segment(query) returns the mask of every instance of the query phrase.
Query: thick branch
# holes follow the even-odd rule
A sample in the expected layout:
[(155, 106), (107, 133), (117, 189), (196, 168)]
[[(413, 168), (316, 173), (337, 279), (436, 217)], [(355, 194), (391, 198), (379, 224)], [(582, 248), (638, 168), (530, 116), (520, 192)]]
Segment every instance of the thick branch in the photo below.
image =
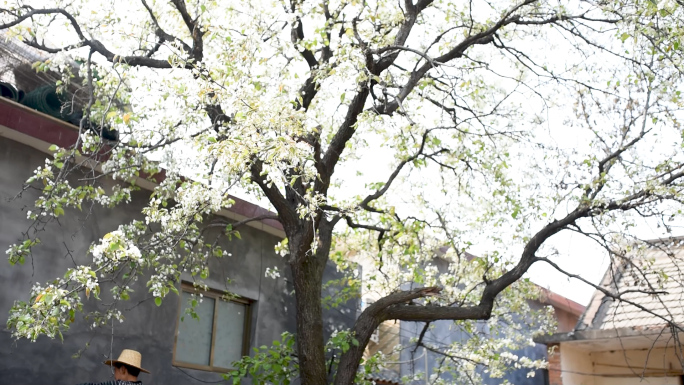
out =
[[(363, 110), (364, 106), (369, 94), (371, 85), (363, 84), (349, 106), (345, 119), (333, 138), (330, 145), (323, 158), (322, 167), (326, 172), (321, 176), (326, 191), (329, 184), (330, 176), (334, 170), (335, 166), (341, 155), (347, 142), (353, 135), (358, 116)], [(398, 31), (392, 46), (399, 47), (404, 46), (408, 38), (418, 16), (425, 8), (431, 4), (433, 0), (420, 0), (415, 6), (411, 0), (405, 0), (406, 13), (404, 21)], [(366, 56), (366, 67), (373, 74), (378, 75), (391, 66), (397, 57), (401, 50), (397, 50), (392, 54), (382, 58), (375, 62), (370, 51), (360, 38), (356, 30), (356, 18), (353, 24), (358, 41), (364, 48)]]
[(215, 227), (219, 227), (224, 228), (227, 226), (231, 226), (232, 229), (242, 226), (255, 221), (271, 220), (280, 221), (280, 219), (277, 215), (266, 214), (248, 218), (240, 221), (234, 222), (217, 222), (209, 224), (206, 227), (210, 228)]
[(154, 59), (143, 56), (124, 56), (116, 54), (107, 49), (98, 39), (87, 39), (74, 16), (65, 10), (58, 8), (49, 8), (47, 9), (33, 9), (21, 16), (17, 17), (14, 21), (0, 25), (0, 30), (6, 29), (16, 25), (36, 15), (43, 15), (58, 14), (67, 18), (70, 24), (81, 42), (56, 49), (49, 49), (36, 43), (31, 46), (33, 46), (51, 53), (55, 53), (85, 46), (89, 46), (93, 51), (98, 53), (111, 62), (124, 62), (132, 66), (141, 66), (153, 68), (172, 68), (171, 64), (165, 60)]
[(201, 27), (197, 22), (197, 19), (193, 19), (190, 15), (185, 4), (185, 0), (171, 0), (171, 2), (179, 12), (193, 40), (193, 46), (190, 52), (191, 58), (198, 62), (202, 60), (203, 56), (203, 38), (202, 40), (203, 33)]
[[(454, 59), (462, 57), (466, 50), (475, 45), (487, 44), (493, 41), (494, 35), (503, 27), (521, 19), (513, 14), (523, 7), (538, 1), (536, 0), (527, 0), (506, 11), (499, 21), (489, 28), (479, 33), (469, 36), (443, 55), (425, 63), (425, 64), (411, 74), (410, 78), (393, 101), (382, 106), (376, 108), (377, 113), (382, 114), (391, 114), (399, 108), (401, 103), (413, 90), (430, 69), (439, 63), (446, 63)], [(395, 44), (395, 46), (403, 46), (403, 44)], [(398, 53), (392, 54), (397, 56)]]
[(382, 321), (386, 319), (383, 313), (389, 307), (396, 304), (409, 302), (416, 299), (439, 294), (440, 289), (435, 287), (430, 287), (404, 291), (396, 292), (380, 299), (366, 308), (358, 318), (352, 331), (355, 337), (359, 342), (358, 346), (353, 346), (345, 353), (341, 356), (334, 384), (339, 385), (351, 384), (355, 376), (365, 349), (369, 341), (372, 334)]
[(162, 29), (153, 11), (150, 7), (145, 0), (141, 0), (142, 4), (148, 12), (152, 21), (155, 26), (155, 33), (162, 41), (166, 41), (171, 42), (176, 41), (180, 43), (186, 52), (190, 53), (192, 52), (192, 48), (180, 39), (174, 36), (169, 34)]
[[(571, 225), (581, 218), (594, 216), (606, 211), (624, 211), (636, 208), (651, 202), (643, 200), (656, 195), (652, 192), (646, 189), (619, 200), (595, 206), (590, 206), (582, 204), (562, 219), (551, 222), (533, 236), (526, 245), (519, 261), (515, 267), (505, 273), (500, 277), (488, 283), (485, 287), (479, 305), (472, 307), (445, 307), (435, 306), (431, 307), (419, 306), (397, 305), (387, 309), (386, 319), (392, 319), (427, 322), (442, 319), (466, 319), (461, 317), (473, 315), (479, 315), (488, 318), (491, 313), (496, 296), (506, 288), (521, 278), (533, 263), (539, 259), (534, 255), (541, 245), (552, 236)], [(660, 183), (664, 186), (668, 186), (684, 177), (684, 171), (672, 174)]]
[(392, 229), (387, 228), (383, 228), (378, 226), (365, 224), (361, 224), (353, 222), (352, 219), (345, 215), (344, 219), (345, 219), (347, 224), (350, 228), (359, 229), (363, 229), (381, 232), (387, 232), (391, 230)]
[(524, 274), (535, 261), (535, 253), (546, 240), (580, 218), (589, 214), (589, 208), (581, 206), (564, 218), (548, 224), (534, 236), (528, 242), (517, 265), (498, 278), (487, 283), (478, 305), (465, 307), (443, 306), (425, 306), (407, 303), (411, 300), (439, 293), (440, 289), (434, 287), (394, 293), (377, 301), (362, 313), (353, 329), (360, 344), (346, 353), (341, 358), (336, 385), (346, 384), (351, 382), (340, 382), (347, 379), (343, 377), (347, 372), (354, 372), (358, 369), (359, 361), (372, 332), (381, 322), (392, 319), (417, 322), (427, 322), (446, 319), (450, 320), (483, 319), (488, 319), (491, 315), (496, 296), (509, 286), (521, 278)]
[[(299, 94), (302, 99), (295, 100), (295, 109), (308, 109), (318, 91), (319, 84), (316, 80), (316, 70), (320, 68), (320, 64), (327, 64), (333, 55), (332, 51), (329, 46), (324, 46), (322, 50), (320, 61), (315, 57), (314, 52), (304, 47), (300, 44), (304, 37), (304, 31), (301, 18), (297, 17), (295, 22), (291, 30), (291, 40), (309, 66), (310, 72), (309, 76), (299, 90)], [(328, 24), (326, 34), (330, 42), (330, 26)], [(326, 13), (326, 17), (329, 21), (332, 16)], [(327, 4), (324, 0), (324, 4), (327, 8)], [(293, 9), (295, 8), (295, 4), (293, 4)]]
[[(400, 47), (404, 46), (417, 19), (419, 14), (434, 1), (432, 0), (422, 0), (414, 5), (411, 0), (405, 0), (404, 3), (406, 8), (405, 15), (405, 19), (398, 31), (393, 44), (391, 45), (394, 47)], [(373, 73), (377, 75), (391, 66), (399, 55), (400, 51), (398, 49), (397, 51), (385, 57), (380, 58), (375, 65)]]
[(262, 174), (263, 170), (263, 166), (261, 161), (257, 159), (254, 159), (250, 167), (251, 179), (258, 185), (275, 208), (278, 213), (279, 218), (285, 229), (288, 234), (291, 232), (296, 231), (297, 218), (298, 218), (294, 208), (290, 205), (276, 186), (266, 180)]
[(330, 178), (347, 142), (353, 135), (356, 129), (356, 125), (359, 115), (363, 110), (366, 101), (369, 95), (369, 88), (364, 85), (355, 96), (350, 104), (344, 121), (334, 136), (328, 148), (325, 153), (321, 162), (324, 173), (320, 176), (320, 182), (317, 181), (317, 190), (325, 195), (330, 183)]

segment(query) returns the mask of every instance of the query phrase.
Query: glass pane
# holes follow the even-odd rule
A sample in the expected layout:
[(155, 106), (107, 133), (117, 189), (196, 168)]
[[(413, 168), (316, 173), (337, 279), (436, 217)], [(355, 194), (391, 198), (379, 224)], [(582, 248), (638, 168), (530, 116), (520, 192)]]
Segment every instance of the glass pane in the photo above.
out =
[(232, 362), (239, 360), (242, 356), (243, 336), (246, 309), (246, 305), (222, 300), (218, 304), (218, 308), (216, 333), (214, 353), (214, 366), (225, 368), (232, 368)]
[[(182, 304), (180, 316), (184, 320), (179, 322), (176, 350), (176, 360), (194, 364), (205, 365), (210, 365), (211, 339), (214, 311), (214, 298), (203, 297), (201, 302), (194, 308), (199, 317), (199, 321), (184, 312), (190, 307), (189, 301), (192, 296), (190, 293), (182, 292)], [(200, 297), (196, 297), (198, 301)]]

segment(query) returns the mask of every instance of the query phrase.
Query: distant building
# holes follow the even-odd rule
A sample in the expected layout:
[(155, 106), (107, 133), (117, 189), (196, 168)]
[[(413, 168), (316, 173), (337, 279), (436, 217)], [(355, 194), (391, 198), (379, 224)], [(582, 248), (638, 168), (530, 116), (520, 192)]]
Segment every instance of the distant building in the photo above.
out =
[[(417, 373), (428, 373), (428, 379), (441, 364), (444, 356), (420, 347), (414, 350), (411, 340), (419, 337), (426, 323), (418, 322), (386, 321), (380, 325), (371, 338), (366, 353), (367, 357), (381, 351), (388, 359), (389, 363), (382, 372), (374, 374), (371, 378), (378, 385), (399, 384), (402, 376), (411, 376)], [(530, 307), (536, 310), (548, 305), (553, 307), (559, 333), (573, 330), (580, 316), (584, 310), (583, 306), (556, 293), (540, 288), (541, 292), (540, 300), (530, 302)], [(424, 341), (427, 345), (443, 346), (470, 338), (465, 333), (455, 327), (452, 320), (433, 321), (423, 337)], [(490, 378), (483, 374), (483, 383), (487, 385), (499, 384), (506, 380), (517, 385), (548, 385), (549, 375), (548, 370), (538, 370), (534, 377), (527, 377), (529, 369), (512, 370), (502, 378)], [(520, 357), (524, 356), (534, 360), (547, 358), (547, 349), (544, 344), (538, 343), (533, 346), (529, 346), (520, 351), (510, 352)], [(447, 262), (437, 257), (435, 260), (441, 272), (446, 270)], [(394, 348), (399, 345), (406, 347), (398, 352)], [(373, 300), (365, 299), (364, 304), (369, 305)], [(527, 333), (534, 334), (535, 330), (528, 330)], [(423, 381), (414, 385), (430, 383)]]
[(682, 347), (684, 320), (684, 237), (654, 240), (647, 242), (650, 246), (644, 252), (629, 255), (617, 266), (607, 271), (600, 285), (605, 290), (611, 293), (624, 293), (621, 298), (633, 304), (615, 300), (601, 290), (597, 290), (574, 331), (541, 337), (537, 339), (550, 347), (550, 385), (630, 385), (635, 384), (681, 385), (684, 378)]

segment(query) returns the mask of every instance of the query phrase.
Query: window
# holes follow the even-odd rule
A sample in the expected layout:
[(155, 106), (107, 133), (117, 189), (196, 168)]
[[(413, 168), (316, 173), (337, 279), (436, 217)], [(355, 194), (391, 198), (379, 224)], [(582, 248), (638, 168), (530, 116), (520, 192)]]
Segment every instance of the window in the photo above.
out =
[[(223, 372), (227, 372), (232, 366), (233, 362), (248, 354), (250, 330), (250, 301), (242, 298), (237, 298), (226, 300), (222, 298), (225, 293), (214, 291), (200, 291), (185, 283), (181, 285), (180, 300), (173, 360), (174, 365), (196, 369)], [(185, 312), (189, 307), (194, 293), (197, 304), (194, 309), (200, 319), (195, 319)], [(202, 294), (201, 301), (198, 294)]]

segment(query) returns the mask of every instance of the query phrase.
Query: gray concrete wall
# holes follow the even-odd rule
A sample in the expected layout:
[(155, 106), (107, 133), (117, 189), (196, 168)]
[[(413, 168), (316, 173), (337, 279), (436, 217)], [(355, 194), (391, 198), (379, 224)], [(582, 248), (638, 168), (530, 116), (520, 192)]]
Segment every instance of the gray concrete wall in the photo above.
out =
[[(15, 384), (71, 384), (112, 379), (108, 368), (101, 362), (108, 356), (117, 357), (122, 348), (130, 348), (140, 351), (143, 357), (143, 367), (151, 371), (151, 375), (142, 374), (140, 378), (146, 384), (198, 384), (202, 381), (220, 381), (220, 374), (175, 367), (171, 364), (179, 303), (179, 297), (171, 293), (158, 308), (151, 299), (136, 304), (150, 295), (141, 278), (123, 313), (127, 320), (110, 328), (91, 330), (85, 321), (77, 321), (65, 335), (64, 343), (41, 336), (35, 343), (24, 340), (14, 341), (4, 326), (0, 334), (0, 383)], [(295, 331), (295, 309), (291, 283), (284, 259), (274, 253), (273, 247), (280, 240), (276, 237), (248, 226), (239, 229), (243, 238), (222, 245), (233, 256), (211, 262), (212, 274), (206, 281), (213, 289), (225, 290), (226, 277), (233, 279), (229, 291), (253, 300), (250, 346), (270, 345), (283, 331)], [(60, 221), (39, 234), (42, 242), (23, 266), (11, 266), (4, 259), (0, 268), (0, 322), (4, 325), (14, 300), (29, 300), (30, 289), (35, 282), (45, 282), (63, 275), (75, 263), (87, 263), (89, 244), (122, 224), (140, 216), (140, 210), (146, 203), (149, 191), (139, 191), (131, 203), (112, 210), (95, 207), (82, 211), (69, 211)], [(9, 245), (18, 241), (29, 225), (25, 214), (38, 194), (30, 190), (17, 197), (23, 183), (37, 167), (43, 164), (46, 155), (27, 146), (0, 137), (0, 249), (4, 251)], [(326, 332), (349, 326), (354, 318), (339, 315), (355, 314), (356, 303), (350, 303), (348, 309), (336, 309), (326, 312)], [(264, 277), (265, 268), (280, 267), (282, 277), (276, 280)], [(325, 279), (338, 277), (334, 267), (328, 266)], [(98, 307), (93, 298), (84, 302), (90, 310)], [(71, 357), (85, 346), (89, 347), (77, 358)]]

